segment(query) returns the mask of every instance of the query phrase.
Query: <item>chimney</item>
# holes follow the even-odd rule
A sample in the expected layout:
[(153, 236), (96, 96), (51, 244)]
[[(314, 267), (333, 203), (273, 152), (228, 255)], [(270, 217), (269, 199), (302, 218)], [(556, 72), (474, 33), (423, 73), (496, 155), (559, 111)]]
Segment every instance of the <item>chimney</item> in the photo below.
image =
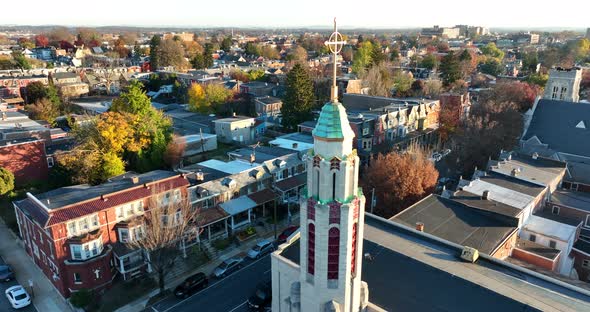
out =
[(139, 177), (137, 176), (134, 176), (130, 177), (130, 181), (134, 184), (137, 184), (139, 181)]
[(535, 160), (537, 160), (539, 155), (537, 152), (534, 152), (532, 155), (532, 159)]
[(484, 190), (482, 195), (482, 199), (484, 200), (488, 200), (489, 198), (490, 191), (488, 190)]
[(255, 154), (251, 153), (253, 154), (250, 154), (250, 162), (252, 165), (255, 161)]
[(297, 149), (298, 145), (298, 143), (293, 143), (292, 146), (293, 149)]
[(196, 177), (197, 181), (204, 181), (204, 173), (200, 170), (196, 172)]
[(232, 114), (233, 117), (236, 117), (236, 113), (234, 111)]
[(5, 121), (6, 121), (7, 117), (7, 116), (6, 112), (2, 112), (2, 120)]
[(417, 231), (424, 232), (424, 223), (420, 222), (417, 222), (416, 224), (416, 228), (415, 228)]
[(518, 176), (520, 170), (517, 168), (513, 168), (511, 171), (511, 176), (516, 176), (514, 177)]

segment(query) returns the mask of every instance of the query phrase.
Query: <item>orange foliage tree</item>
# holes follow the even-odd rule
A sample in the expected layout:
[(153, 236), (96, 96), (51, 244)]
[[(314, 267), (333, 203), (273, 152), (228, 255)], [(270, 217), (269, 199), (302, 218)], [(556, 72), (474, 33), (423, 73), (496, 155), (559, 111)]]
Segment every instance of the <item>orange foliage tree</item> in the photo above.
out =
[(434, 189), (439, 175), (432, 162), (428, 161), (422, 152), (408, 153), (402, 154), (398, 153), (380, 154), (373, 158), (370, 166), (364, 168), (365, 172), (362, 176), (361, 184), (366, 195), (368, 204), (367, 210), (370, 211), (372, 189), (375, 188), (374, 192), (376, 201), (374, 209), (374, 213), (386, 218), (390, 218), (431, 193)]

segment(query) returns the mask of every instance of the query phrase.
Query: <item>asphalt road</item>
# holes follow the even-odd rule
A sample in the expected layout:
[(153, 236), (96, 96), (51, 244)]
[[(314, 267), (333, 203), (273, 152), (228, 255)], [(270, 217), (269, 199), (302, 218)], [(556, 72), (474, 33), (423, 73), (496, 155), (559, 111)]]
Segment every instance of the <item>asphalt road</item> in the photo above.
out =
[[(251, 260), (247, 258), (244, 261), (244, 267), (224, 278), (218, 279), (211, 277), (207, 288), (184, 300), (177, 299), (173, 296), (157, 303), (152, 307), (152, 311), (163, 312), (191, 312), (195, 311), (220, 312), (234, 312), (249, 311), (247, 304), (247, 300), (255, 291), (258, 284), (271, 279), (271, 265), (270, 256), (267, 255), (257, 260)], [(211, 272), (204, 272), (208, 274)]]
[[(10, 311), (11, 312), (16, 311), (31, 312), (35, 312), (37, 311), (32, 304), (25, 308), (18, 310), (13, 309), (5, 295), (5, 290), (10, 287), (19, 284), (16, 280), (13, 280), (9, 282), (1, 282), (0, 287), (1, 292), (0, 297), (0, 312), (6, 312)], [(29, 295), (31, 295), (30, 292)]]

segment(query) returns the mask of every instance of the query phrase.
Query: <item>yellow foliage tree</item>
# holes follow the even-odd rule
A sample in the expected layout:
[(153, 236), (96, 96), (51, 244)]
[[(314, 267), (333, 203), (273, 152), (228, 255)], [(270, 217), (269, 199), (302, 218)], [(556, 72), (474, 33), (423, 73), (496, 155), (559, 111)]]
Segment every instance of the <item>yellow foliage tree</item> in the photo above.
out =
[(199, 84), (196, 83), (191, 85), (188, 91), (189, 105), (190, 110), (202, 113), (208, 113), (211, 108), (211, 104), (206, 101), (205, 92), (204, 88)]

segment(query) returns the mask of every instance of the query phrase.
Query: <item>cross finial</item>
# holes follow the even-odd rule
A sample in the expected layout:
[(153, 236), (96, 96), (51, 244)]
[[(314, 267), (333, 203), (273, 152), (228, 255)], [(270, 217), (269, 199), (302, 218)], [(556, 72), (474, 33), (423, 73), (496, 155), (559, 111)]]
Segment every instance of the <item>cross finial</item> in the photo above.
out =
[(331, 100), (334, 104), (338, 102), (338, 92), (336, 83), (337, 67), (336, 63), (337, 61), (337, 54), (341, 51), (343, 47), (346, 42), (341, 35), (337, 30), (336, 18), (334, 18), (334, 31), (331, 35), (328, 41), (325, 42), (325, 45), (328, 46), (333, 55), (333, 79), (331, 94)]

